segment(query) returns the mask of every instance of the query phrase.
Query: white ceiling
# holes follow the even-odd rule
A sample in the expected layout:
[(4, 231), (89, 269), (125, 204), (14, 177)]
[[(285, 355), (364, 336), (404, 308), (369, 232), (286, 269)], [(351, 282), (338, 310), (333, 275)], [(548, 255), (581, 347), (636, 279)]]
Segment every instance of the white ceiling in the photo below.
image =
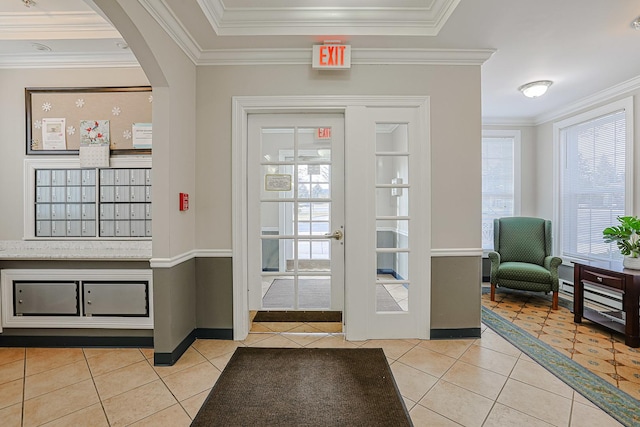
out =
[[(365, 7), (361, 0), (138, 0), (176, 41), (196, 64), (237, 63), (309, 63), (311, 46), (326, 40), (339, 40), (352, 45), (354, 63), (431, 63), (435, 60), (450, 63), (479, 63), (488, 58), (482, 66), (482, 107), (484, 123), (527, 124), (543, 122), (567, 110), (640, 86), (640, 30), (633, 29), (632, 22), (640, 16), (640, 3), (636, 0), (539, 0), (535, 1), (487, 0), (368, 0)], [(0, 67), (124, 66), (136, 63), (131, 51), (121, 48), (123, 40), (104, 18), (93, 10), (91, 0), (35, 0), (36, 4), (28, 8), (19, 0), (1, 0), (0, 5)], [(555, 81), (546, 96), (535, 99), (526, 99), (516, 89), (524, 83), (543, 79)], [(34, 42), (50, 46), (50, 52), (34, 50)]]

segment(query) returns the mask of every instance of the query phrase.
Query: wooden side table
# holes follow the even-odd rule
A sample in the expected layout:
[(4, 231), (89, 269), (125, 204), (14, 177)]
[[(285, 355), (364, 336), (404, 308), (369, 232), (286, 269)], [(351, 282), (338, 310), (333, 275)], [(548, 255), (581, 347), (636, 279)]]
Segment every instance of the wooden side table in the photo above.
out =
[[(617, 332), (625, 334), (625, 345), (636, 348), (640, 346), (640, 320), (639, 316), (640, 302), (640, 270), (624, 269), (621, 263), (605, 263), (587, 262), (583, 263), (574, 263), (574, 319), (575, 323), (581, 323), (583, 317)], [(613, 315), (606, 316), (595, 310), (584, 306), (584, 284), (620, 294), (623, 302), (623, 311), (618, 313), (625, 322), (613, 320)]]

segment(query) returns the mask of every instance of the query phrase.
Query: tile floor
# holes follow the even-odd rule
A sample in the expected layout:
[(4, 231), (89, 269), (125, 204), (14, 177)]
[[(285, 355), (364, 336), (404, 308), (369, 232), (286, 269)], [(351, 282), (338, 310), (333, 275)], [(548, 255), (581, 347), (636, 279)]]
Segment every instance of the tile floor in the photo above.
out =
[[(607, 329), (585, 319), (579, 324), (574, 323), (573, 313), (568, 309), (561, 306), (555, 311), (550, 309), (550, 302), (539, 294), (534, 294), (519, 292), (507, 293), (497, 290), (496, 301), (492, 302), (489, 294), (482, 294), (482, 304), (504, 318), (509, 319), (515, 324), (607, 381), (640, 401), (640, 348), (632, 348), (625, 345), (623, 335), (611, 332)], [(600, 309), (592, 304), (592, 308)]]
[(417, 340), (374, 340), (348, 343), (339, 333), (250, 333), (245, 341), (197, 340), (173, 367), (153, 367), (151, 349), (82, 349), (0, 348), (0, 423), (3, 427), (24, 426), (188, 426), (237, 346), (276, 347), (380, 347), (384, 350), (415, 426), (552, 426), (597, 427), (620, 426), (617, 422), (549, 373), (491, 330), (483, 326), (482, 339), (425, 341)]

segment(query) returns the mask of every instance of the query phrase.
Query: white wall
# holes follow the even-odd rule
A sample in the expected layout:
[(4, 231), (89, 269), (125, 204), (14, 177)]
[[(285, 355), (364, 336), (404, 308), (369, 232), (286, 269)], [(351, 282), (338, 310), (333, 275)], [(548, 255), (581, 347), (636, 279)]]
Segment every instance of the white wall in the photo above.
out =
[(196, 244), (199, 249), (230, 250), (232, 246), (231, 223), (231, 101), (233, 96), (300, 95), (426, 95), (431, 96), (431, 128), (432, 164), (425, 166), (432, 169), (432, 247), (437, 249), (452, 248), (481, 248), (481, 194), (480, 179), (481, 173), (480, 66), (376, 66), (356, 65), (347, 72), (313, 71), (310, 66), (298, 65), (283, 66), (202, 66), (197, 69), (198, 90), (197, 105), (197, 189), (198, 198), (196, 224), (197, 231)]
[(0, 210), (2, 214), (0, 222), (0, 240), (19, 240), (23, 238), (24, 220), (23, 210), (24, 190), (23, 175), (23, 161), (26, 157), (25, 87), (90, 87), (113, 86), (142, 86), (150, 84), (141, 69), (137, 68), (101, 68), (79, 69), (0, 69), (0, 140)]

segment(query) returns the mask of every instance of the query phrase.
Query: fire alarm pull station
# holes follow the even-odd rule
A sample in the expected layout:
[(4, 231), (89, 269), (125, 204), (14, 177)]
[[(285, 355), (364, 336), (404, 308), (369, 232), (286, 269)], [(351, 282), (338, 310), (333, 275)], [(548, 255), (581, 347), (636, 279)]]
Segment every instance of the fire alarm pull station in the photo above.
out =
[(187, 193), (179, 193), (179, 210), (181, 211), (185, 211), (189, 209), (189, 194)]

